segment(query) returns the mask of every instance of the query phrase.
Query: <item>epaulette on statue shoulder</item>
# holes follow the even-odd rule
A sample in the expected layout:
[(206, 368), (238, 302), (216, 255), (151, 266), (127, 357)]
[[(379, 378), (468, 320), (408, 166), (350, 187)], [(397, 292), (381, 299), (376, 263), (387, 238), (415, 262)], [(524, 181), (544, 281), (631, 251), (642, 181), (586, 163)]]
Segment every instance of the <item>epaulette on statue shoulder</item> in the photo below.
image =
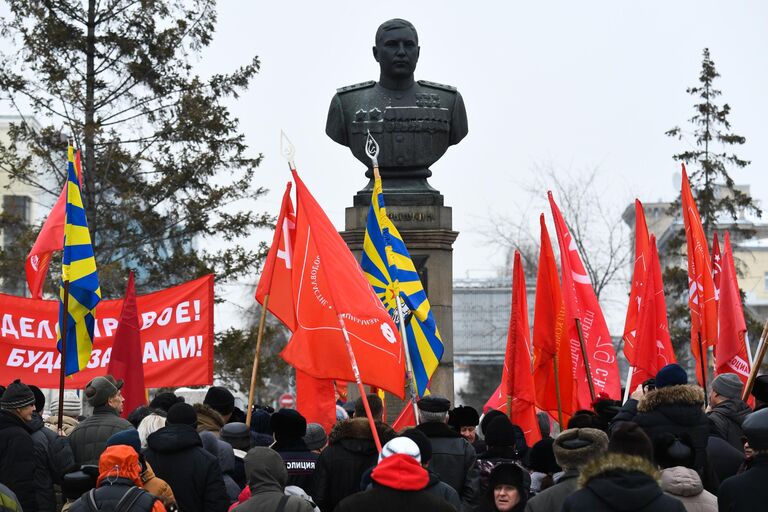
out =
[(368, 88), (374, 86), (376, 82), (372, 80), (364, 82), (355, 84), (342, 87), (337, 89), (337, 93), (339, 94), (357, 90)]
[(434, 88), (443, 90), (451, 92), (456, 92), (457, 88), (453, 86), (442, 84), (424, 80), (418, 80), (417, 82), (422, 86)]

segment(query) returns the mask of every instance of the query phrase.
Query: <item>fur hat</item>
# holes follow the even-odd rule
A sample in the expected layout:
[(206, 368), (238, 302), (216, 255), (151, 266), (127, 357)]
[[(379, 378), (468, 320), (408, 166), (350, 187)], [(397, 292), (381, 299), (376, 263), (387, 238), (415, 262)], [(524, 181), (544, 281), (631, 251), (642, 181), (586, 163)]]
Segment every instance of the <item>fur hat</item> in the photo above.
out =
[(568, 420), (567, 429), (582, 428), (598, 429), (607, 433), (609, 426), (607, 421), (602, 417), (596, 414), (595, 412), (587, 410), (579, 410)]
[(480, 419), (477, 410), (469, 406), (462, 406), (464, 405), (456, 407), (449, 412), (447, 424), (458, 430), (462, 427), (469, 426), (478, 426)]
[(513, 463), (505, 462), (495, 466), (491, 471), (488, 482), (488, 493), (492, 493), (496, 486), (505, 484), (513, 486), (517, 489), (521, 496), (521, 500), (525, 502), (530, 491), (530, 475), (520, 466)]
[(4, 393), (0, 399), (0, 409), (6, 409), (6, 410), (23, 408), (24, 407), (35, 404), (35, 396), (32, 390), (27, 385), (22, 383), (19, 378), (8, 385)]
[(309, 423), (307, 426), (306, 434), (303, 438), (305, 443), (310, 450), (321, 450), (327, 443), (327, 435), (322, 425), (315, 423)]
[(716, 377), (712, 383), (712, 390), (716, 392), (717, 394), (729, 399), (741, 399), (741, 395), (743, 390), (743, 384), (736, 373), (722, 373)]
[(561, 467), (557, 463), (555, 458), (553, 449), (554, 439), (550, 438), (544, 438), (533, 445), (528, 454), (528, 467), (533, 471), (549, 474), (553, 474), (561, 471)]
[(678, 364), (673, 363), (665, 366), (656, 373), (655, 380), (656, 388), (662, 388), (675, 385), (683, 385), (688, 383), (688, 376), (684, 369)]
[[(63, 413), (65, 416), (76, 417), (81, 414), (81, 401), (76, 392), (69, 390), (64, 392)], [(51, 415), (58, 415), (58, 409), (59, 401), (58, 394), (51, 399), (50, 410)]]
[(505, 415), (504, 413), (498, 410), (492, 409), (485, 413), (481, 419), (479, 426), (480, 426), (481, 433), (485, 436), (486, 434), (487, 427), (494, 417)]
[(207, 405), (223, 415), (231, 414), (234, 409), (234, 396), (228, 389), (218, 386), (212, 386), (208, 390), (202, 404)]
[(302, 438), (306, 435), (307, 427), (306, 419), (297, 411), (293, 409), (281, 409), (272, 414), (270, 421), (270, 425), (276, 441), (282, 441)]
[(640, 426), (632, 422), (626, 422), (619, 425), (613, 432), (608, 445), (608, 451), (614, 453), (621, 453), (630, 455), (643, 457), (650, 461), (653, 461), (654, 448), (650, 439)]
[(606, 452), (609, 442), (607, 434), (603, 430), (592, 428), (574, 428), (563, 431), (555, 440), (553, 447), (554, 456), (559, 466), (565, 469), (578, 469), (584, 466), (593, 460), (601, 456)]
[(197, 417), (197, 413), (191, 405), (184, 403), (176, 403), (169, 409), (166, 424), (182, 424), (194, 427), (196, 427), (198, 419)]
[(185, 397), (178, 396), (171, 392), (162, 392), (155, 396), (150, 403), (149, 407), (153, 409), (159, 409), (168, 412), (170, 408), (176, 403), (185, 402)]

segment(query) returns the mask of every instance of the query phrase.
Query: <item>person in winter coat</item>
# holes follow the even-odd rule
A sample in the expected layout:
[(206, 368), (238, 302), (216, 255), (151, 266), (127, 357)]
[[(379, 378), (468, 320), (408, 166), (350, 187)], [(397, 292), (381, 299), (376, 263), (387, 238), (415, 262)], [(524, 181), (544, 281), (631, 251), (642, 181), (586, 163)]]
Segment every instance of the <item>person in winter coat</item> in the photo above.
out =
[(681, 502), (663, 493), (657, 482), (660, 474), (647, 458), (621, 453), (608, 453), (584, 467), (578, 481), (579, 490), (569, 496), (563, 503), (562, 512), (616, 512), (620, 511), (651, 512), (686, 512)]
[(475, 510), (479, 512), (522, 512), (526, 506), (529, 494), (530, 478), (528, 474), (522, 467), (515, 463), (501, 463), (494, 467), (490, 475), (488, 487), (480, 504)]
[(458, 494), (454, 488), (447, 484), (441, 481), (438, 475), (430, 470), (429, 466), (432, 456), (432, 449), (430, 440), (421, 432), (413, 428), (403, 431), (400, 437), (404, 437), (413, 441), (417, 446), (419, 450), (421, 466), (429, 473), (429, 482), (425, 488), (426, 491), (442, 499), (454, 508), (457, 512), (462, 510), (461, 502)]
[(742, 431), (741, 425), (748, 414), (752, 412), (751, 408), (741, 400), (743, 385), (737, 374), (732, 373), (724, 373), (719, 375), (713, 380), (710, 395), (710, 404), (708, 409), (707, 416), (712, 425), (711, 434), (725, 440), (733, 447), (743, 452)]
[(120, 392), (123, 383), (122, 379), (117, 381), (110, 375), (102, 377), (96, 377), (87, 384), (85, 390), (85, 395), (89, 403), (94, 409), (93, 414), (78, 424), (73, 430), (69, 436), (70, 443), (77, 465), (97, 465), (101, 454), (105, 448), (107, 439), (117, 432), (134, 428), (128, 421), (120, 417), (123, 407), (124, 399)]
[(568, 496), (577, 491), (577, 480), (583, 467), (605, 454), (609, 440), (604, 431), (591, 428), (576, 428), (563, 431), (554, 441), (553, 449), (556, 462), (564, 471), (562, 475), (555, 480), (555, 484), (532, 497), (526, 504), (525, 512), (540, 512), (559, 511)]
[(176, 501), (171, 488), (167, 482), (155, 475), (151, 466), (146, 460), (142, 453), (139, 433), (135, 430), (127, 430), (116, 433), (107, 440), (107, 447), (119, 445), (131, 446), (137, 453), (141, 468), (141, 472), (139, 476), (144, 489), (160, 499), (166, 508), (176, 505)]
[(656, 375), (656, 389), (645, 393), (640, 385), (632, 394), (632, 398), (626, 402), (611, 424), (611, 433), (624, 422), (630, 421), (639, 425), (652, 440), (662, 433), (668, 432), (678, 436), (689, 435), (695, 453), (694, 468), (699, 473), (706, 488), (712, 492), (717, 489), (717, 483), (708, 462), (706, 449), (710, 430), (710, 423), (703, 411), (704, 397), (704, 390), (697, 386), (687, 384), (687, 373), (678, 364), (671, 364), (662, 368)]
[(27, 423), (31, 420), (34, 409), (35, 398), (31, 389), (18, 379), (8, 385), (0, 400), (0, 483), (4, 484), (15, 493), (25, 512), (36, 512), (38, 508), (37, 500), (35, 494), (35, 472), (34, 445), (31, 435), (31, 430)]
[(224, 426), (225, 422), (220, 413), (219, 413), (208, 405), (196, 403), (193, 406), (198, 418), (197, 430), (198, 432), (209, 431), (219, 436), (221, 428)]
[(151, 434), (147, 440), (148, 446), (144, 453), (145, 457), (157, 476), (165, 480), (170, 485), (181, 511), (186, 512), (226, 512), (229, 502), (218, 460), (204, 449), (199, 435), (196, 430), (197, 418), (194, 408), (186, 403), (177, 403), (171, 407), (167, 419), (167, 426)]
[(694, 452), (686, 437), (680, 438), (668, 433), (657, 437), (654, 444), (654, 457), (656, 462), (661, 469), (661, 487), (664, 492), (682, 502), (687, 512), (717, 512), (717, 498), (704, 489), (700, 477), (696, 471), (692, 469)]
[(418, 401), (419, 424), (416, 428), (426, 435), (432, 443), (433, 454), (430, 466), (431, 470), (438, 474), (442, 481), (452, 486), (458, 493), (464, 506), (470, 506), (476, 499), (479, 486), (479, 471), (476, 465), (476, 454), (472, 445), (446, 424), (447, 414), (450, 407), (450, 400), (432, 395)]
[[(320, 453), (317, 461), (312, 489), (306, 489), (322, 511), (332, 511), (342, 499), (360, 490), (360, 484), (363, 473), (377, 463), (378, 451), (375, 445), (367, 418), (353, 418), (336, 423), (329, 434), (328, 446)], [(397, 435), (387, 424), (376, 422), (376, 427), (381, 443), (385, 444)]]
[(477, 432), (477, 428), (480, 422), (480, 418), (477, 410), (469, 406), (459, 406), (449, 411), (447, 424), (457, 432), (472, 445), (478, 456), (486, 451), (486, 443)]
[(312, 512), (314, 508), (310, 502), (298, 496), (286, 496), (284, 492), (288, 478), (286, 466), (280, 455), (272, 449), (265, 447), (254, 447), (245, 455), (245, 465), (251, 496), (244, 502), (231, 510), (239, 512), (276, 512), (282, 504), (283, 512)]
[(207, 390), (206, 395), (203, 401), (203, 405), (207, 406), (217, 412), (220, 416), (225, 424), (231, 421), (244, 421), (244, 415), (241, 419), (242, 411), (239, 411), (238, 417), (233, 420), (231, 419), (235, 408), (235, 401), (234, 396), (227, 388), (219, 386), (212, 386)]
[(758, 411), (768, 407), (768, 375), (760, 375), (760, 376), (755, 377), (751, 394), (755, 399), (755, 405), (754, 412)]
[(747, 439), (750, 447), (755, 452), (751, 467), (743, 473), (727, 479), (721, 484), (718, 495), (718, 506), (720, 512), (750, 512), (765, 511), (768, 503), (768, 458), (768, 408), (750, 414), (741, 425)]
[(486, 452), (477, 458), (476, 467), (479, 473), (478, 497), (484, 496), (488, 488), (490, 475), (494, 467), (502, 463), (510, 463), (521, 464), (528, 449), (523, 432), (520, 427), (513, 424), (506, 415), (499, 415), (491, 420), (486, 426), (486, 439), (487, 447)]
[(228, 443), (217, 438), (212, 432), (206, 431), (199, 433), (204, 449), (209, 453), (215, 456), (218, 460), (227, 494), (231, 503), (236, 502), (242, 489), (236, 482), (233, 477), (235, 462), (235, 457), (233, 449)]
[(67, 437), (58, 435), (46, 427), (41, 415), (45, 407), (45, 397), (41, 390), (35, 386), (29, 386), (35, 397), (35, 410), (32, 415), (32, 419), (26, 424), (30, 427), (34, 448), (35, 470), (35, 491), (39, 512), (55, 512), (57, 504), (54, 484), (61, 485), (64, 474), (75, 468), (74, 457)]
[(271, 426), (275, 440), (272, 449), (279, 453), (286, 465), (288, 473), (288, 480), (287, 485), (299, 487), (308, 492), (313, 486), (313, 475), (319, 455), (309, 449), (303, 439), (306, 434), (307, 421), (298, 411), (291, 409), (280, 409), (271, 416)]
[[(78, 425), (81, 412), (81, 400), (75, 391), (65, 391), (64, 396), (63, 404), (62, 427), (63, 435), (68, 436), (74, 429)], [(50, 415), (45, 421), (45, 426), (53, 431), (58, 433), (59, 405), (59, 400), (57, 395), (52, 400), (50, 406)]]
[(529, 451), (525, 465), (531, 472), (531, 484), (530, 493), (532, 496), (554, 485), (554, 481), (562, 475), (562, 469), (556, 462), (553, 449), (554, 441), (551, 437), (544, 437), (532, 446)]
[(141, 469), (138, 459), (138, 455), (132, 447), (123, 445), (115, 445), (107, 448), (103, 451), (99, 461), (99, 475), (96, 489), (88, 492), (75, 501), (70, 508), (68, 512), (88, 512), (92, 510), (88, 502), (92, 499), (95, 503), (96, 509), (113, 510), (122, 499), (135, 501), (128, 510), (132, 512), (165, 512), (166, 508), (158, 498), (142, 488), (142, 484), (139, 477)]
[(158, 414), (154, 413), (142, 419), (137, 428), (141, 444), (142, 450), (147, 447), (147, 439), (149, 435), (166, 426), (166, 418), (164, 412), (162, 416)]
[(412, 440), (404, 437), (396, 437), (383, 446), (378, 463), (371, 473), (372, 486), (365, 491), (349, 496), (341, 501), (334, 510), (340, 512), (364, 511), (369, 512), (388, 512), (394, 510), (400, 512), (420, 512), (424, 511), (453, 512), (454, 508), (445, 501), (426, 490), (430, 480), (428, 472), (421, 466), (419, 448)]

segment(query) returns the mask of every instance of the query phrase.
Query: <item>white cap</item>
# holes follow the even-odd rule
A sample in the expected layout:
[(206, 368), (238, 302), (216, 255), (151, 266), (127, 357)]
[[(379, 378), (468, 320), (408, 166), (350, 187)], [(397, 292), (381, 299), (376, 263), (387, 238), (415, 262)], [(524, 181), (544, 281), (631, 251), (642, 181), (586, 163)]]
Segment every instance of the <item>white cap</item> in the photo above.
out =
[(420, 451), (415, 442), (408, 438), (404, 437), (396, 437), (384, 445), (379, 455), (378, 462), (379, 462), (388, 457), (395, 454), (404, 454), (412, 457), (421, 463), (421, 456)]

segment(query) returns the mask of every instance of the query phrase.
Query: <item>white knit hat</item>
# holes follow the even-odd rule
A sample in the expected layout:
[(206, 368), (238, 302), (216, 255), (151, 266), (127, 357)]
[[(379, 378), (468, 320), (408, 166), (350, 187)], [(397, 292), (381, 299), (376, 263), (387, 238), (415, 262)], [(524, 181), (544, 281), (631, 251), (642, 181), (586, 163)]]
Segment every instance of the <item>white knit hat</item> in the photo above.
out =
[[(81, 400), (75, 391), (65, 391), (64, 396), (63, 414), (66, 416), (75, 417), (79, 416), (81, 413)], [(58, 415), (58, 407), (59, 403), (58, 394), (53, 398), (50, 407), (50, 412), (52, 416)]]
[(405, 437), (396, 437), (384, 445), (378, 459), (379, 462), (388, 457), (395, 454), (404, 454), (412, 457), (421, 463), (421, 456), (419, 448), (413, 440)]

